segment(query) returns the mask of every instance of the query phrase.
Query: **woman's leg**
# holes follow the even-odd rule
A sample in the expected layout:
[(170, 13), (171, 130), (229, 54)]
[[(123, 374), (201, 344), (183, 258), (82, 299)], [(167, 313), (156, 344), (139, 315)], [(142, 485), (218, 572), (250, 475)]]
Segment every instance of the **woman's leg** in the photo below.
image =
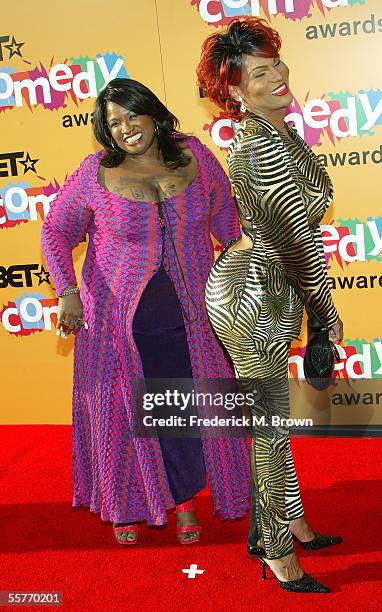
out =
[(246, 346), (245, 360), (241, 360), (236, 348), (233, 358), (244, 388), (250, 399), (249, 408), (252, 419), (252, 450), (251, 457), (252, 471), (251, 494), (251, 514), (248, 544), (256, 547), (260, 540), (265, 549), (267, 559), (277, 559), (292, 553), (294, 549), (289, 524), (291, 513), (303, 514), (298, 484), (290, 448), (288, 428), (283, 420), (289, 418), (288, 360), (289, 342), (275, 342), (273, 343), (252, 343), (252, 347)]
[(303, 516), (304, 512), (301, 499), (299, 486), (294, 464), (289, 437), (286, 452), (286, 471), (285, 494), (285, 511), (289, 521), (295, 520)]
[(251, 250), (222, 252), (213, 267), (206, 286), (206, 303), (209, 316), (215, 330), (228, 351), (245, 392), (254, 394), (252, 398), (248, 397), (247, 406), (251, 414), (253, 443), (252, 448), (251, 510), (248, 543), (251, 547), (264, 547), (266, 561), (280, 581), (300, 580), (304, 573), (294, 549), (289, 524), (295, 512), (300, 518), (303, 511), (289, 443), (288, 428), (276, 419), (289, 418), (288, 354), (290, 342), (267, 342), (273, 324), (263, 313), (266, 301), (257, 280), (258, 268), (251, 265), (252, 257)]
[[(272, 417), (289, 417), (288, 360), (289, 342), (254, 341), (254, 337), (261, 337), (259, 322), (263, 305), (263, 297), (251, 266), (251, 249), (242, 251), (223, 252), (213, 266), (206, 288), (206, 304), (213, 327), (228, 351), (234, 364), (236, 373), (245, 391), (253, 396), (253, 405), (247, 404), (253, 421), (252, 426), (253, 439), (252, 450), (251, 515), (248, 542), (251, 546), (257, 546), (257, 541), (263, 537), (267, 556), (274, 559), (293, 552), (292, 538), (289, 528), (289, 512), (292, 506), (299, 507), (300, 501), (297, 481), (291, 461), (288, 433), (287, 429), (274, 425)], [(263, 335), (267, 339), (269, 329), (265, 329)]]

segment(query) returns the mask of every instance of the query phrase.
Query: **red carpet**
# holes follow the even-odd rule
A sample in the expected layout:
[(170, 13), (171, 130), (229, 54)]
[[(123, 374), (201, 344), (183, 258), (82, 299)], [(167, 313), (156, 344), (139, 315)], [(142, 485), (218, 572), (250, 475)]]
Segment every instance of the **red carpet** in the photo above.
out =
[[(381, 457), (382, 439), (334, 439), (294, 438), (293, 447), (307, 517), (315, 530), (344, 536), (344, 544), (315, 553), (300, 552), (305, 570), (332, 587), (333, 593), (326, 595), (299, 595), (284, 593), (273, 578), (261, 582), (259, 564), (245, 555), (246, 520), (222, 523), (211, 515), (211, 500), (207, 492), (196, 498), (196, 505), (203, 527), (200, 545), (180, 546), (174, 536), (174, 517), (170, 515), (168, 528), (140, 528), (140, 544), (136, 547), (123, 547), (114, 542), (110, 526), (85, 510), (71, 510), (70, 451), (70, 428), (66, 426), (2, 426), (0, 430), (1, 544), (1, 591), (62, 591), (64, 595), (64, 610), (93, 611), (130, 610), (213, 611), (276, 610), (295, 611), (309, 607), (313, 610), (381, 610), (381, 588), (382, 564)], [(189, 567), (193, 562), (206, 571), (190, 580), (181, 570)]]

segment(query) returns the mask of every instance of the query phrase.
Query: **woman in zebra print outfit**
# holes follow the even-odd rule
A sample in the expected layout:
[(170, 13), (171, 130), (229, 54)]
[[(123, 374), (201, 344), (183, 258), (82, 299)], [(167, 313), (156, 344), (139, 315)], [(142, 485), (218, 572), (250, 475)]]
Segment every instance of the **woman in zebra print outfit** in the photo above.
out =
[(339, 543), (341, 538), (314, 533), (305, 519), (287, 429), (274, 424), (272, 417), (289, 417), (288, 382), (288, 356), (291, 340), (299, 337), (305, 301), (331, 329), (330, 338), (338, 343), (342, 338), (342, 325), (327, 286), (326, 268), (319, 224), (332, 199), (333, 191), (329, 176), (301, 137), (284, 122), (285, 109), (293, 98), (288, 86), (288, 69), (279, 56), (281, 42), (278, 34), (262, 20), (254, 18), (234, 19), (225, 33), (215, 33), (205, 41), (198, 70), (199, 83), (207, 96), (236, 119), (242, 118), (228, 153), (228, 166), (242, 224), (242, 236), (224, 249), (211, 271), (206, 290), (207, 309), (214, 329), (230, 354), (238, 377), (247, 392), (253, 394), (252, 416), (258, 418), (253, 428), (252, 457), (251, 517), (247, 552), (260, 558), (265, 574), (265, 564), (269, 565), (285, 590), (328, 592), (328, 588), (304, 573), (294, 549), (292, 536), (306, 549), (312, 550)]

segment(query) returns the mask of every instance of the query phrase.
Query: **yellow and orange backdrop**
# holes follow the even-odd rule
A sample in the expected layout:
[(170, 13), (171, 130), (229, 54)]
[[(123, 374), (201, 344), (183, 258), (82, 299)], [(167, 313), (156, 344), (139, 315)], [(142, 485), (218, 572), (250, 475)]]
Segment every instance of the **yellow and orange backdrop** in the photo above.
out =
[[(147, 0), (78, 2), (71, 0), (62, 3), (40, 0), (37, 4), (24, 2), (3, 6), (0, 30), (0, 265), (0, 320), (2, 391), (1, 423), (69, 423), (71, 416), (72, 339), (66, 343), (55, 338), (57, 303), (53, 284), (41, 254), (39, 239), (41, 224), (60, 185), (86, 154), (99, 148), (92, 135), (91, 122), (95, 96), (110, 78), (127, 75), (148, 85), (180, 120), (183, 130), (201, 137), (225, 166), (225, 151), (234, 133), (234, 124), (205, 100), (199, 100), (195, 71), (204, 37), (228, 24), (237, 15), (255, 15), (267, 18), (283, 37), (282, 54), (290, 69), (290, 83), (295, 99), (286, 119), (295, 125), (326, 166), (335, 186), (335, 200), (322, 229), (334, 298), (345, 324), (345, 337), (337, 370), (339, 378), (347, 381), (351, 392), (353, 380), (369, 381), (375, 391), (364, 401), (365, 413), (340, 397), (332, 406), (331, 422), (381, 424), (377, 383), (382, 376), (382, 348), (380, 324), (382, 297), (381, 251), (382, 247), (382, 214), (380, 200), (382, 157), (382, 100), (380, 54), (382, 31), (382, 4), (377, 0)], [(292, 376), (301, 375), (304, 336), (293, 347), (290, 360)], [(78, 277), (84, 252), (83, 245), (74, 252)], [(314, 415), (314, 400), (308, 398), (309, 410)]]

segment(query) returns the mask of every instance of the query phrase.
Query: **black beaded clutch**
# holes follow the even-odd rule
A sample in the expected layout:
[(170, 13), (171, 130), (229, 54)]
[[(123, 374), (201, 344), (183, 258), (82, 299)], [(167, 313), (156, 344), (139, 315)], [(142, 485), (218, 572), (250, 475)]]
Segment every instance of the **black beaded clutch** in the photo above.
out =
[(329, 387), (333, 380), (335, 363), (341, 360), (336, 346), (329, 338), (329, 329), (311, 309), (307, 306), (308, 318), (308, 335), (309, 339), (306, 348), (303, 365), (305, 378), (310, 385), (317, 390), (323, 390)]

